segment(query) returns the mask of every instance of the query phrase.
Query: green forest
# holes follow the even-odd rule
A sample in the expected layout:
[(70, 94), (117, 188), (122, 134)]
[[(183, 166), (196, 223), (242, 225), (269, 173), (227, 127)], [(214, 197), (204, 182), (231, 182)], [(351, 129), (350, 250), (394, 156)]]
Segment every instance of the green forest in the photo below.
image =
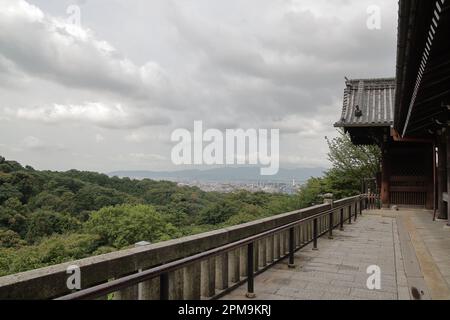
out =
[(296, 195), (271, 194), (262, 192), (254, 193), (239, 191), (231, 193), (204, 192), (195, 187), (179, 186), (175, 183), (166, 181), (136, 180), (108, 176), (104, 174), (72, 170), (65, 172), (40, 171), (0, 157), (0, 276), (7, 275), (55, 264), (110, 252), (129, 247), (140, 241), (157, 242), (238, 224), (306, 207), (324, 201), (321, 197), (324, 193), (332, 193), (337, 198), (360, 194), (362, 179), (375, 176), (379, 169), (379, 150), (374, 147), (356, 147), (351, 144), (348, 137), (342, 132), (336, 139), (329, 140), (331, 169), (324, 173), (323, 177), (312, 177)]

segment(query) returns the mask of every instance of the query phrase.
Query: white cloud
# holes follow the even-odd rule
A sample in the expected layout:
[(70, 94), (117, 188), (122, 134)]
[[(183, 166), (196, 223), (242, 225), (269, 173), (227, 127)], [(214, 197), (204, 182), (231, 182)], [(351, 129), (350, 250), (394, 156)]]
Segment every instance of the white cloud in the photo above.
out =
[(131, 142), (142, 142), (148, 140), (148, 135), (139, 133), (137, 132), (132, 132), (132, 133), (126, 136), (125, 139), (126, 141)]
[(24, 138), (22, 145), (26, 148), (35, 149), (41, 148), (46, 145), (40, 140), (40, 139), (33, 136), (29, 136), (29, 137)]
[(96, 134), (95, 136), (95, 140), (97, 143), (101, 143), (101, 142), (105, 141), (105, 137), (104, 136), (100, 134)]
[(302, 167), (311, 168), (323, 167), (325, 168), (329, 167), (329, 162), (328, 162), (326, 157), (320, 156), (321, 157), (311, 155), (307, 155), (289, 156), (289, 155), (281, 158), (280, 161), (281, 165), (298, 167), (298, 165), (300, 162)]
[(86, 122), (101, 127), (114, 129), (121, 128), (131, 128), (152, 125), (161, 125), (169, 123), (171, 121), (164, 117), (153, 115), (148, 111), (144, 113), (139, 111), (125, 109), (121, 104), (109, 105), (97, 102), (88, 102), (81, 105), (64, 105), (56, 104), (49, 106), (30, 108), (20, 108), (16, 110), (9, 108), (5, 108), (5, 113), (16, 117), (20, 120), (27, 120), (38, 121), (46, 123), (55, 124), (65, 122)]
[(141, 66), (137, 65), (116, 51), (114, 47), (106, 41), (97, 39), (92, 30), (71, 24), (65, 19), (53, 17), (44, 13), (38, 8), (22, 0), (2, 0), (0, 14), (0, 57), (11, 60), (16, 67), (33, 76), (50, 80), (71, 87), (77, 87), (90, 90), (103, 90), (113, 94), (151, 100), (157, 108), (160, 99), (163, 99), (170, 89), (170, 82), (166, 73), (156, 62), (150, 61)]
[(164, 156), (157, 154), (153, 154), (135, 153), (131, 153), (129, 156), (134, 159), (138, 161), (155, 161), (153, 160), (162, 161), (166, 160), (168, 159)]
[(28, 136), (23, 139), (17, 151), (32, 150), (40, 152), (45, 151), (45, 152), (54, 151), (63, 151), (67, 148), (61, 145), (56, 145), (50, 144), (34, 136)]

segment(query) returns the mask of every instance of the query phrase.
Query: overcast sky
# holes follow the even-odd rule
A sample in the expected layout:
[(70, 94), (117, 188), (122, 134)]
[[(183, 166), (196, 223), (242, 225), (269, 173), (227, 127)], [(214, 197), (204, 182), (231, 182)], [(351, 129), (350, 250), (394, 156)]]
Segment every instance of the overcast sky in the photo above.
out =
[[(0, 0), (0, 155), (40, 169), (65, 170), (72, 168), (105, 172), (122, 169), (176, 170), (170, 159), (172, 131), (177, 128), (193, 129), (193, 120), (203, 120), (204, 126), (223, 130), (229, 128), (279, 128), (282, 167), (320, 167), (329, 165), (326, 159), (327, 148), (324, 137), (336, 135), (332, 124), (340, 118), (345, 75), (350, 78), (395, 76), (397, 1), (391, 0), (157, 0)], [(381, 30), (370, 30), (366, 24), (368, 18), (367, 7), (377, 4), (381, 9)], [(74, 26), (66, 9), (71, 5), (78, 5), (81, 10), (81, 28)]]

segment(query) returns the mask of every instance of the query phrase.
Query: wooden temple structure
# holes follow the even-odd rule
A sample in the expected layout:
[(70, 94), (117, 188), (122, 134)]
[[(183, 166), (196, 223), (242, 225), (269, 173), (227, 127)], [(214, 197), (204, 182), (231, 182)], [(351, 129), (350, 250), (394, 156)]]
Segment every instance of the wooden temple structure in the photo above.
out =
[(450, 105), (450, 0), (399, 0), (399, 18), (396, 78), (347, 80), (341, 119), (335, 125), (349, 133), (353, 143), (361, 145), (377, 144), (382, 150), (381, 172), (378, 185), (383, 207), (397, 206), (420, 207), (437, 210), (440, 219), (448, 219), (450, 210), (449, 200), (450, 182), (450, 121), (449, 117)]

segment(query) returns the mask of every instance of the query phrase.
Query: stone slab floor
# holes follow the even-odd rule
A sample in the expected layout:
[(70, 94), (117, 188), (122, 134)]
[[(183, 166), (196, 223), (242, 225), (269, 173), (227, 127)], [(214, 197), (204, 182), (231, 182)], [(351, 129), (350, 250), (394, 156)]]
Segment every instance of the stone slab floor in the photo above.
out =
[[(263, 300), (369, 300), (450, 299), (450, 228), (446, 227), (446, 221), (432, 221), (432, 215), (429, 211), (403, 209), (399, 211), (383, 210), (365, 211), (362, 217), (352, 224), (346, 224), (344, 231), (334, 230), (334, 239), (330, 240), (326, 235), (318, 241), (319, 251), (315, 251), (309, 246), (296, 253), (296, 269), (289, 269), (286, 261), (282, 261), (255, 278), (255, 287), (256, 299)], [(369, 290), (366, 284), (368, 277), (367, 268), (373, 264), (381, 268), (381, 290)], [(246, 283), (223, 298), (227, 300), (245, 299)]]

